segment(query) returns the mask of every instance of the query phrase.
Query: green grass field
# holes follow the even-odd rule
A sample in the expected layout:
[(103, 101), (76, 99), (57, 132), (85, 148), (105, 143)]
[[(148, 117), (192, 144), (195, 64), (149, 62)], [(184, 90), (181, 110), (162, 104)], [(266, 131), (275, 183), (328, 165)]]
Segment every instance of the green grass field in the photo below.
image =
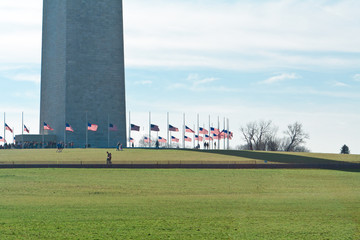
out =
[(0, 169), (0, 239), (360, 239), (360, 172), (325, 170), (168, 170), (84, 169)]
[(152, 149), (126, 149), (123, 151), (116, 151), (113, 149), (66, 149), (61, 153), (56, 153), (55, 149), (39, 149), (35, 150), (4, 150), (0, 151), (0, 164), (9, 163), (81, 163), (105, 163), (106, 155), (106, 151), (111, 151), (113, 156), (113, 163), (125, 162), (130, 163), (168, 162), (173, 163), (180, 162), (232, 162), (255, 163), (262, 163), (267, 160), (270, 163), (328, 163), (351, 162), (360, 163), (360, 155), (329, 154), (309, 153), (296, 153), (274, 152), (242, 151), (223, 150), (209, 151), (180, 150)]

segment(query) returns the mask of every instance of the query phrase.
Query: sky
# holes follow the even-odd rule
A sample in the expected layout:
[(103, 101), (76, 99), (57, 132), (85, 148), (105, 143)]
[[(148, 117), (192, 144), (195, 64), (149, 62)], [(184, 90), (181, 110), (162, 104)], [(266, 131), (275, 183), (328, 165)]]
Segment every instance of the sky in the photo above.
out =
[[(236, 0), (215, 1), (211, 0), (123, 0), (126, 92), (127, 110), (131, 112), (131, 121), (141, 126), (142, 132), (134, 137), (140, 138), (146, 132), (150, 110), (152, 122), (161, 128), (160, 136), (166, 137), (166, 113), (169, 112), (171, 124), (180, 127), (185, 113), (186, 125), (195, 126), (197, 113), (200, 118), (200, 125), (208, 127), (210, 115), (210, 123), (217, 127), (219, 118), (223, 129), (223, 118), (228, 118), (230, 129), (235, 133), (231, 144), (232, 149), (245, 143), (241, 136), (240, 127), (252, 121), (271, 120), (279, 127), (278, 136), (282, 136), (289, 123), (300, 122), (310, 137), (304, 145), (313, 152), (339, 153), (341, 146), (346, 143), (352, 153), (360, 154), (360, 30), (360, 0), (270, 0), (266, 1)], [(21, 112), (24, 112), (24, 121), (33, 133), (37, 133), (39, 126), (42, 15), (42, 0), (0, 0), (0, 83), (3, 100), (0, 104), (0, 112), (6, 112), (6, 121), (17, 133), (21, 133)], [(6, 139), (12, 139), (8, 131)], [(4, 136), (1, 128), (0, 136)]]

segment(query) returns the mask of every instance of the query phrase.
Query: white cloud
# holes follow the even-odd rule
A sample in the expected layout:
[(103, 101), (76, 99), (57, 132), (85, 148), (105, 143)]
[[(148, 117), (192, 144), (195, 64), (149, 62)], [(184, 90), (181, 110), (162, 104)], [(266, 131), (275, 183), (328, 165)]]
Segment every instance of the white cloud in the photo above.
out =
[(356, 81), (360, 81), (360, 74), (355, 74), (353, 77), (354, 80)]
[[(312, 69), (321, 67), (352, 68), (359, 66), (360, 60), (346, 56), (346, 53), (359, 53), (360, 49), (359, 15), (355, 9), (360, 9), (360, 2), (348, 0), (331, 3), (324, 1), (319, 2), (294, 0), (290, 1), (235, 1), (227, 2), (221, 1), (206, 3), (206, 8), (204, 1), (171, 1), (157, 0), (151, 1), (135, 0), (124, 2), (125, 36), (125, 42), (128, 66), (169, 66), (173, 67), (192, 66), (247, 70), (254, 70), (272, 67), (290, 67)], [(341, 55), (334, 53), (345, 53)]]
[(148, 80), (143, 80), (145, 81), (138, 81), (134, 82), (134, 84), (139, 85), (148, 85), (152, 84), (152, 81)]
[(40, 75), (41, 74), (15, 74), (17, 75), (10, 76), (8, 77), (15, 81), (27, 81), (36, 83), (40, 83), (41, 78)]
[(282, 73), (282, 74), (271, 77), (263, 81), (259, 82), (261, 84), (272, 84), (285, 81), (287, 80), (298, 79), (301, 77), (295, 73)]
[(349, 85), (345, 83), (337, 81), (336, 80), (333, 84), (334, 87), (349, 87)]

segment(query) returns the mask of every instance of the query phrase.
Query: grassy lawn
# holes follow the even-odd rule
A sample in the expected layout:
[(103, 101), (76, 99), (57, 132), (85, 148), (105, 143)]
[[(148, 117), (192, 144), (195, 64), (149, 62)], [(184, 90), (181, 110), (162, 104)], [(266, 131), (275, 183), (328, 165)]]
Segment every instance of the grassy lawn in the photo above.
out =
[(271, 152), (219, 150), (209, 151), (182, 150), (148, 149), (126, 149), (123, 151), (116, 151), (113, 149), (66, 149), (61, 153), (56, 153), (55, 149), (38, 149), (34, 150), (0, 150), (0, 164), (5, 163), (76, 163), (82, 162), (105, 163), (106, 155), (106, 151), (111, 151), (113, 156), (113, 163), (126, 162), (130, 163), (134, 162), (138, 163), (143, 162), (200, 162), (204, 161), (219, 162), (233, 162), (256, 163), (262, 163), (267, 160), (270, 163), (326, 163), (355, 162), (360, 163), (360, 155), (327, 154), (311, 153), (295, 153)]
[(360, 172), (321, 170), (137, 170), (115, 169), (0, 169), (0, 239), (360, 239)]

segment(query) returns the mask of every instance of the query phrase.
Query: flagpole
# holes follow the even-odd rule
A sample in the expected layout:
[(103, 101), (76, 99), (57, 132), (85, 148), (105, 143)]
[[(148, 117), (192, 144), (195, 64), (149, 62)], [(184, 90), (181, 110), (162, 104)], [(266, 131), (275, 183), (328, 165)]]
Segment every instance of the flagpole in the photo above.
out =
[(230, 135), (229, 128), (229, 120), (227, 117), (227, 150), (229, 150), (229, 139)]
[(64, 134), (64, 149), (66, 146), (66, 137), (67, 133), (66, 128), (66, 121), (65, 119), (65, 123)]
[(220, 149), (220, 124), (219, 115), (218, 118), (218, 149)]
[[(6, 133), (6, 129), (5, 126), (6, 122), (6, 118), (5, 115), (6, 115), (4, 111), (4, 126), (3, 124), (4, 128), (4, 145), (5, 146), (6, 141), (6, 135), (5, 137)], [(4, 149), (6, 148), (4, 147)]]
[[(193, 131), (193, 148), (195, 148), (195, 140), (196, 142), (195, 137), (195, 131)], [(195, 124), (193, 124), (193, 129), (195, 129)]]
[(197, 128), (196, 132), (198, 137), (197, 141), (197, 145), (199, 145), (199, 114), (197, 114)]
[(129, 148), (131, 147), (131, 141), (130, 143), (131, 135), (131, 113), (129, 110), (129, 126), (128, 124), (129, 128), (129, 134), (128, 138)]
[(45, 126), (43, 121), (42, 126), (42, 147), (44, 150), (45, 144), (44, 131), (45, 131), (44, 126)]
[[(223, 148), (225, 151), (226, 147), (225, 148), (226, 143), (225, 136), (225, 132), (224, 132), (224, 144)], [(224, 126), (223, 130), (225, 131), (225, 128), (226, 130), (225, 120), (225, 116), (224, 118), (223, 125), (224, 123), (223, 127)]]
[(149, 112), (149, 149), (151, 146), (151, 112)]
[(24, 121), (23, 120), (24, 116), (24, 112), (22, 112), (22, 149), (24, 145), (24, 135), (23, 137), (24, 133)]
[(88, 146), (88, 121), (87, 110), (86, 113), (86, 143), (85, 147), (87, 150)]
[(208, 131), (209, 141), (209, 149), (211, 149), (211, 132), (210, 119), (210, 114), (209, 117), (209, 129), (208, 127), (209, 131), (208, 129), (209, 133)]
[(108, 149), (110, 145), (110, 128), (109, 130), (110, 126), (109, 113), (108, 115), (108, 126), (107, 124), (108, 130)]
[(183, 148), (185, 149), (186, 148), (185, 143), (185, 113), (183, 113)]
[[(167, 139), (169, 140), (169, 112), (167, 112)], [(167, 143), (169, 149), (169, 141), (168, 144)]]

